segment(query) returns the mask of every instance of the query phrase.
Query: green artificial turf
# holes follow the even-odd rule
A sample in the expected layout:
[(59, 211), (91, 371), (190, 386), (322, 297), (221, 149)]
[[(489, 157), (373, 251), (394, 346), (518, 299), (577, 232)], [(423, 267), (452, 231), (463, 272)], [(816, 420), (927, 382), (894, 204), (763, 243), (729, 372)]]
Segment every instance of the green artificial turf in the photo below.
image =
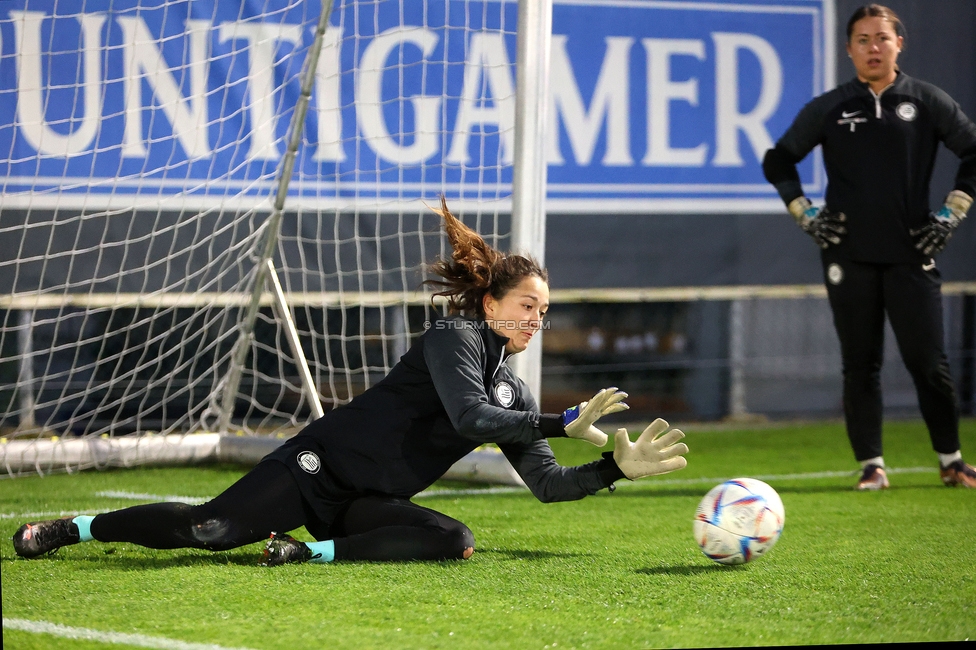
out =
[[(257, 566), (260, 544), (218, 554), (191, 550), (155, 551), (127, 544), (84, 543), (31, 562), (15, 558), (9, 538), (29, 513), (96, 512), (138, 503), (95, 495), (106, 491), (211, 497), (243, 473), (241, 468), (143, 469), (0, 481), (0, 569), (3, 617), (230, 648), (613, 648), (787, 645), (960, 640), (976, 636), (976, 516), (976, 491), (942, 487), (924, 426), (917, 422), (886, 423), (885, 454), (893, 489), (878, 493), (854, 493), (855, 467), (842, 425), (837, 423), (722, 429), (686, 426), (689, 466), (681, 472), (636, 482), (622, 481), (618, 490), (571, 503), (541, 504), (526, 493), (481, 494), (423, 498), (420, 502), (467, 523), (475, 533), (478, 551), (465, 562)], [(699, 499), (719, 480), (739, 476), (763, 478), (781, 494), (786, 510), (785, 533), (766, 557), (739, 567), (719, 566), (703, 556), (691, 536), (692, 518)], [(4, 648), (117, 648), (121, 646), (5, 629)], [(553, 445), (562, 464), (578, 464), (598, 457), (600, 450), (579, 441), (556, 440)], [(963, 448), (976, 461), (976, 421), (963, 421)], [(295, 536), (311, 539), (303, 529)]]

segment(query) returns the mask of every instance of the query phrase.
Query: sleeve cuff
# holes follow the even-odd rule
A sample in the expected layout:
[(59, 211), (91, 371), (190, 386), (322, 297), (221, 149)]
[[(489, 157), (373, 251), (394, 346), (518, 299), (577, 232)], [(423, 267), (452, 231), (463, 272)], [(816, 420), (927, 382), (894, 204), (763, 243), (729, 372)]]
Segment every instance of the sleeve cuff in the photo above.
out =
[(775, 184), (774, 186), (785, 205), (788, 206), (796, 199), (804, 196), (802, 185), (798, 182), (790, 180)]
[(598, 473), (609, 487), (617, 480), (627, 478), (617, 465), (613, 457), (613, 452), (603, 452), (601, 461), (599, 461), (601, 465)]
[(536, 425), (545, 438), (562, 437), (567, 437), (562, 422), (562, 416), (558, 414), (540, 414), (539, 418)]
[(965, 181), (961, 181), (957, 180), (956, 184), (954, 185), (953, 189), (964, 193), (970, 197), (976, 198), (976, 182), (970, 183)]

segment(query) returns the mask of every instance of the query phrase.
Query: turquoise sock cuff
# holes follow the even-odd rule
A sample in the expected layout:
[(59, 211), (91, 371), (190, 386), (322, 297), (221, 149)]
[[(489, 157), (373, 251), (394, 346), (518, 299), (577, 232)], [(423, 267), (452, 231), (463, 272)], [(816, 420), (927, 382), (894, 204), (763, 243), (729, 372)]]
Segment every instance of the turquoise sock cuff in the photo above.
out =
[(83, 516), (75, 516), (72, 520), (78, 528), (81, 542), (91, 541), (94, 540), (90, 530), (94, 516)]
[(333, 539), (319, 542), (306, 542), (306, 544), (312, 552), (313, 556), (309, 563), (326, 563), (334, 561), (335, 547)]

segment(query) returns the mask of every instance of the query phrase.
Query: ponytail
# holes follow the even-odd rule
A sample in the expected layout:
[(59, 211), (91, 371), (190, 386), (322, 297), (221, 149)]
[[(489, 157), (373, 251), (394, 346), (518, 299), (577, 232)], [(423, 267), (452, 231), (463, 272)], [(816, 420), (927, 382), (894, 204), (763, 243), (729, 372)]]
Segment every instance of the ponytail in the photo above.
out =
[(499, 300), (525, 278), (535, 276), (548, 283), (548, 273), (534, 260), (525, 256), (511, 254), (505, 255), (489, 246), (479, 234), (461, 222), (447, 208), (446, 200), (442, 195), (440, 208), (430, 208), (444, 220), (444, 227), (453, 251), (450, 259), (438, 259), (428, 266), (428, 271), (442, 279), (427, 280), (423, 283), (442, 288), (432, 295), (448, 298), (448, 310), (452, 313), (473, 314), (484, 318), (483, 298), (487, 293)]

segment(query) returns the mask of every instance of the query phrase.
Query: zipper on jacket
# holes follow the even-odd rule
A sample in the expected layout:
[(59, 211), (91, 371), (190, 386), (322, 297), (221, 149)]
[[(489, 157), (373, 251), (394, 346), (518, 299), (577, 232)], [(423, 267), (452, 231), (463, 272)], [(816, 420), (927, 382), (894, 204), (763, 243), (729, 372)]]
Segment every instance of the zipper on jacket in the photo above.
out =
[[(495, 370), (492, 375), (493, 380), (504, 363), (506, 359), (506, 350), (503, 348), (501, 352), (498, 364)], [(510, 356), (512, 355), (507, 355)]]
[(894, 82), (891, 83), (876, 94), (869, 86), (869, 91), (874, 98), (875, 102), (875, 115), (876, 119), (880, 119), (882, 115), (881, 99), (881, 95), (894, 85)]

